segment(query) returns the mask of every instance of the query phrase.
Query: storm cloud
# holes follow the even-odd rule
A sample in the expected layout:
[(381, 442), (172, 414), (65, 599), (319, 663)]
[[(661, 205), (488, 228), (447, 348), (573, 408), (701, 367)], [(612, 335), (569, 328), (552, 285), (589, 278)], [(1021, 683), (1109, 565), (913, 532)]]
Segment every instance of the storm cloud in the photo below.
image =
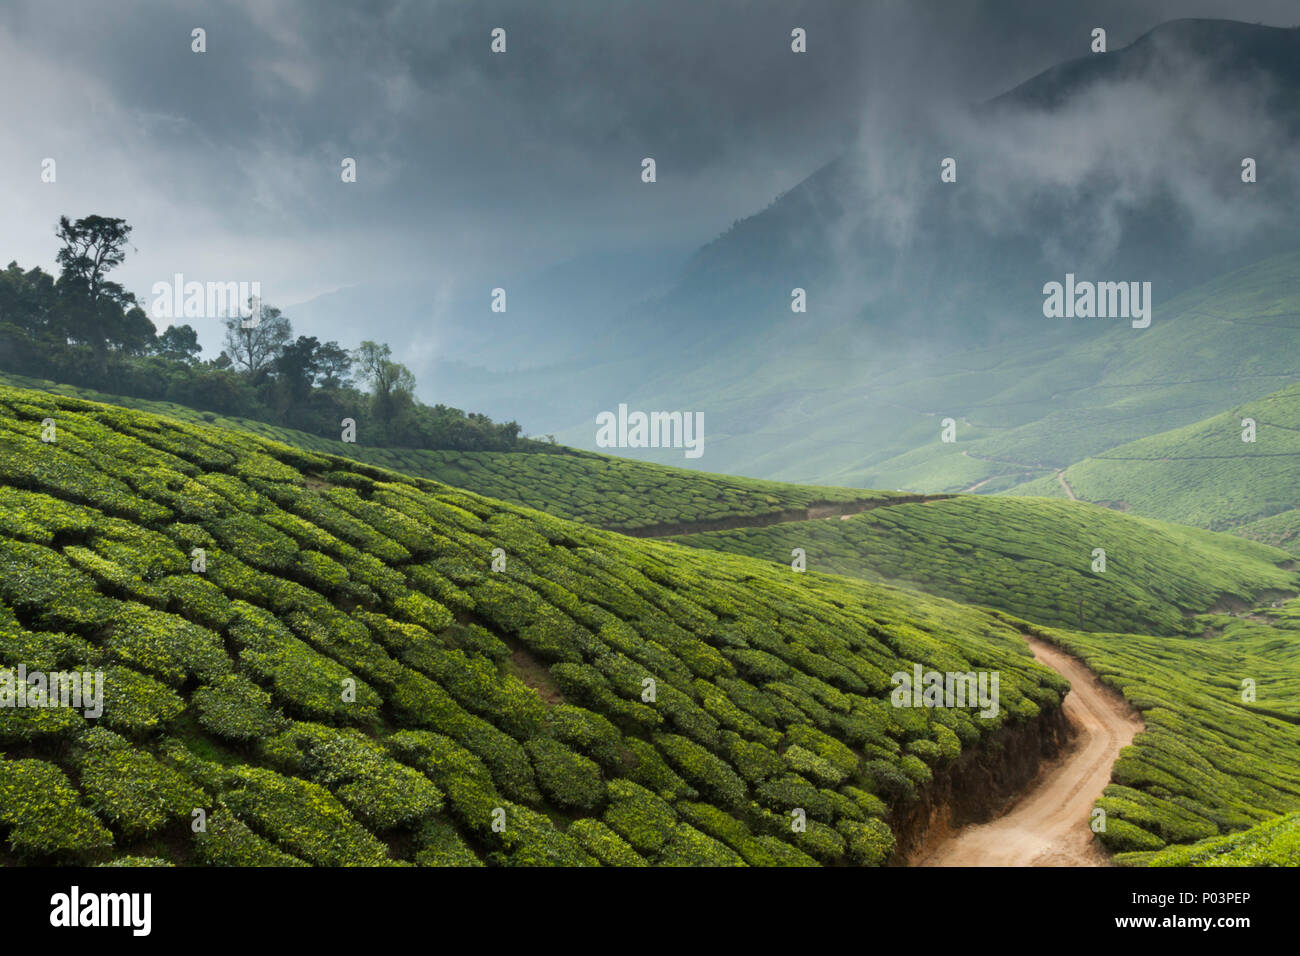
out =
[[(992, 97), (1054, 64), (1085, 53), (1091, 27), (1106, 26), (1112, 48), (1173, 17), (1222, 16), (1288, 26), (1297, 18), (1290, 0), (1102, 2), (1082, 6), (1018, 2), (858, 2), (854, 0), (630, 3), (590, 2), (368, 3), (237, 1), (215, 3), (17, 1), (0, 8), (0, 83), (9, 91), (0, 143), (0, 259), (52, 268), (58, 215), (120, 215), (134, 225), (134, 248), (121, 276), (138, 295), (177, 272), (202, 280), (258, 279), (268, 300), (288, 305), (347, 285), (415, 280), (455, 285), (530, 273), (601, 250), (702, 244), (850, 148), (869, 147), (917, 113), (943, 114)], [(638, 178), (645, 155), (658, 161), (658, 182), (649, 189)], [(790, 54), (790, 30), (807, 29), (808, 54)], [(343, 157), (358, 161), (358, 183), (339, 182)], [(490, 30), (507, 30), (507, 54), (489, 52)], [(191, 53), (191, 30), (206, 30), (207, 53)], [(41, 183), (40, 163), (57, 160), (57, 183)], [(383, 332), (383, 304), (371, 321)]]

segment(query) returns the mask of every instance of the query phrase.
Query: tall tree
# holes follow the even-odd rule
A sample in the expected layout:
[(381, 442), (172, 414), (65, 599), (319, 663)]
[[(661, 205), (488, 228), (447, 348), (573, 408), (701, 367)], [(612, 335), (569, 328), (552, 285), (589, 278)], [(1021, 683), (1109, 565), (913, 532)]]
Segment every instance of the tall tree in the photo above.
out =
[(278, 308), (262, 305), (260, 314), (244, 320), (238, 314), (224, 318), (225, 334), (225, 350), (236, 369), (240, 369), (256, 376), (269, 370), (292, 339), (291, 323)]
[(299, 336), (296, 341), (284, 347), (275, 362), (275, 370), (293, 397), (300, 399), (305, 397), (310, 393), (319, 372), (319, 363), (317, 355), (319, 347), (318, 339), (313, 336)]
[(56, 235), (63, 244), (55, 257), (61, 268), (58, 286), (61, 302), (63, 332), (69, 340), (89, 344), (101, 351), (109, 345), (133, 345), (144, 329), (139, 316), (124, 322), (124, 316), (136, 303), (135, 297), (120, 284), (108, 278), (108, 273), (124, 261), (127, 242), (132, 229), (123, 219), (92, 215), (73, 221), (61, 215)]
[(353, 354), (353, 358), (364, 381), (370, 386), (372, 394), (372, 409), (376, 418), (388, 425), (396, 425), (402, 414), (414, 405), (415, 378), (407, 367), (392, 360), (390, 346), (364, 340)]
[(61, 216), (56, 235), (64, 245), (57, 253), (56, 260), (63, 269), (59, 281), (80, 287), (92, 303), (97, 303), (105, 296), (120, 305), (134, 304), (135, 298), (120, 285), (107, 279), (107, 273), (124, 261), (126, 244), (132, 229), (123, 219), (92, 215), (72, 222), (67, 216)]
[(195, 364), (201, 351), (201, 346), (198, 340), (196, 331), (186, 323), (185, 325), (171, 325), (158, 335), (153, 345), (154, 353), (165, 358), (190, 364)]
[(332, 389), (343, 389), (352, 385), (351, 374), (353, 363), (352, 354), (334, 341), (324, 343), (318, 348), (316, 354), (319, 376), (317, 382), (321, 387)]
[(391, 349), (388, 345), (367, 340), (362, 342), (353, 355), (353, 359), (359, 370), (364, 381), (371, 387), (373, 395), (378, 398), (387, 398), (402, 391), (412, 395), (415, 387), (415, 377), (404, 365), (391, 361)]

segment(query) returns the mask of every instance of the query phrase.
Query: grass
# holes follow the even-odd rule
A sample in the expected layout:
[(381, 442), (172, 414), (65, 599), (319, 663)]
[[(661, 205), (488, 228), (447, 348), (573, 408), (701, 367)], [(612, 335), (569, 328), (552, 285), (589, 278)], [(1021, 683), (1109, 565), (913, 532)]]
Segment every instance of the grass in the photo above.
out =
[[(35, 390), (0, 388), (0, 669), (103, 671), (107, 684), (102, 719), (67, 708), (0, 708), (0, 863), (276, 865), (871, 865), (888, 861), (896, 840), (891, 825), (963, 751), (993, 746), (996, 732), (1059, 706), (1065, 681), (1033, 662), (1018, 634), (1035, 633), (1072, 651), (1141, 710), (1147, 727), (1123, 753), (1099, 805), (1108, 823), (1099, 839), (1128, 865), (1226, 865), (1293, 861), (1294, 813), (1300, 809), (1300, 603), (1266, 594), (1297, 587), (1285, 553), (1255, 542), (1060, 500), (975, 496), (885, 506), (853, 516), (690, 535), (680, 544), (629, 538), (427, 480), (238, 432)], [(889, 707), (890, 675), (918, 663), (934, 671), (1000, 671), (1000, 714)], [(793, 547), (806, 549), (807, 573), (789, 567)], [(1107, 571), (1092, 571), (1092, 548), (1107, 549)], [(790, 828), (791, 810), (806, 810), (807, 830)], [(192, 830), (194, 810), (204, 810), (207, 829)]]

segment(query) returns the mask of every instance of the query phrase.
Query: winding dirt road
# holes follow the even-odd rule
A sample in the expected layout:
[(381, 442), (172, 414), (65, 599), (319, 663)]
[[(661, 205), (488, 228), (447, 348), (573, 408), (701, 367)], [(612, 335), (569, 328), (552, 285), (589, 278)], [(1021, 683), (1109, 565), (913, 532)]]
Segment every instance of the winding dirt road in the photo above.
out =
[(1064, 713), (1077, 734), (1065, 753), (1043, 768), (1024, 794), (1000, 817), (988, 823), (966, 826), (925, 847), (912, 864), (920, 866), (1085, 866), (1108, 865), (1108, 857), (1096, 846), (1089, 824), (1093, 804), (1110, 780), (1111, 768), (1120, 751), (1145, 725), (1119, 693), (1103, 685), (1081, 662), (1046, 642), (1025, 636), (1037, 660), (1066, 677), (1072, 684), (1063, 704)]

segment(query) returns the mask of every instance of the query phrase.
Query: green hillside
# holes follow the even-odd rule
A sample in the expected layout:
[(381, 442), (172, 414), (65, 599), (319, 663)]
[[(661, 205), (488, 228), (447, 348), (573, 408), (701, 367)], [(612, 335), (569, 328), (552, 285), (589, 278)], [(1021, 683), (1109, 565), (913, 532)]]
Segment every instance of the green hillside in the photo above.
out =
[[(849, 485), (913, 488), (931, 492), (964, 490), (988, 478), (1013, 478), (1018, 482), (1063, 468), (1090, 456), (1115, 453), (1116, 446), (1192, 424), (1300, 380), (1300, 252), (1292, 251), (1218, 277), (1157, 307), (1150, 329), (1116, 328), (1087, 342), (1067, 338), (1052, 346), (1035, 337), (1021, 346), (1010, 345), (953, 356), (947, 369), (928, 371), (905, 367), (872, 378), (870, 390), (859, 401), (886, 394), (892, 410), (890, 429), (865, 456), (865, 463), (818, 472), (822, 480)], [(939, 418), (949, 415), (958, 421), (956, 443), (939, 442)], [(1030, 493), (1055, 495), (1040, 482)], [(823, 436), (816, 428), (808, 428), (809, 439)]]
[(808, 508), (832, 507), (852, 510), (857, 506), (907, 497), (893, 492), (799, 485), (689, 471), (661, 465), (537, 443), (526, 452), (441, 451), (375, 447), (338, 441), (249, 419), (231, 418), (179, 405), (111, 395), (65, 385), (0, 373), (0, 385), (34, 389), (142, 410), (184, 421), (243, 431), (311, 451), (337, 455), (431, 479), (591, 525), (636, 534), (670, 532), (695, 523), (789, 519), (804, 516)]
[[(1039, 623), (1098, 631), (1122, 630), (1158, 634), (1186, 633), (1193, 625), (1187, 614), (1205, 611), (1226, 600), (1248, 603), (1265, 590), (1300, 590), (1300, 574), (1277, 566), (1290, 563), (1287, 553), (1239, 538), (1126, 515), (1085, 503), (1042, 499), (968, 495), (936, 501), (879, 508), (855, 516), (680, 536), (674, 540), (696, 547), (735, 553), (789, 565), (792, 549), (803, 548), (809, 570), (906, 583), (955, 600), (1001, 609)], [(1094, 549), (1105, 550), (1105, 572), (1093, 571)]]
[[(1218, 530), (1236, 530), (1240, 534), (1295, 551), (1300, 545), (1300, 416), (1300, 384), (1295, 384), (1193, 424), (1143, 438), (1088, 457), (1064, 470), (1064, 477), (1077, 497), (1136, 513)], [(1244, 419), (1255, 421), (1254, 441), (1243, 441)], [(1042, 481), (1012, 491), (1039, 494)]]
[[(1015, 628), (971, 609), (890, 587), (791, 570), (751, 559), (626, 538), (437, 484), (249, 436), (39, 392), (0, 388), (0, 664), (28, 669), (26, 692), (40, 688), (34, 672), (102, 672), (102, 720), (72, 708), (0, 707), (0, 863), (134, 860), (219, 864), (880, 864), (896, 842), (890, 824), (959, 753), (1058, 704), (1065, 682), (1031, 660)], [(889, 674), (916, 664), (939, 671), (999, 670), (1001, 706), (985, 719), (974, 710), (891, 708)], [(807, 812), (807, 830), (792, 828), (793, 809)]]

